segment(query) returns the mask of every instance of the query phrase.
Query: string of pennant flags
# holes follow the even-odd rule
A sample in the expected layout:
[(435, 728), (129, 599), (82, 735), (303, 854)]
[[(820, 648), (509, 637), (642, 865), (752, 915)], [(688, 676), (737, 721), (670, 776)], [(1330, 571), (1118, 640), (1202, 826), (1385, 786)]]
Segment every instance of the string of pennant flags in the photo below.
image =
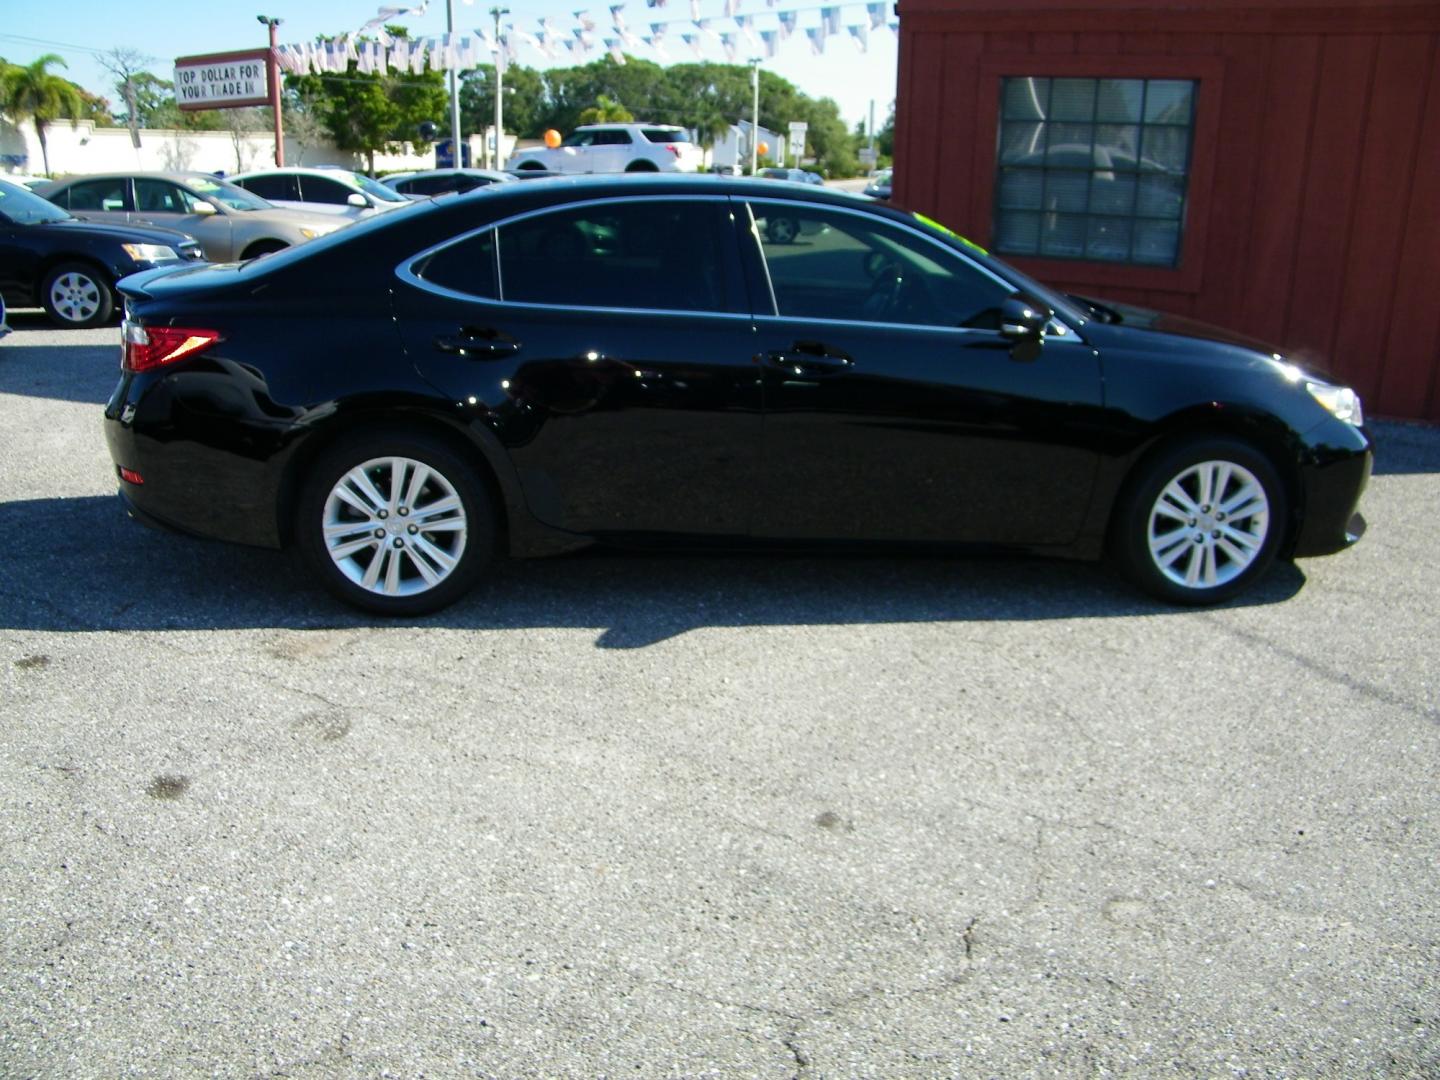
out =
[[(823, 55), (829, 39), (847, 37), (862, 54), (868, 51), (871, 32), (897, 33), (899, 24), (888, 21), (885, 0), (861, 4), (859, 21), (845, 22), (844, 11), (857, 5), (831, 4), (777, 9), (778, 0), (764, 0), (765, 12), (741, 14), (742, 0), (723, 0), (723, 15), (716, 17), (701, 16), (701, 0), (688, 0), (689, 18), (654, 19), (653, 13), (669, 7), (669, 0), (644, 0), (647, 13), (642, 28), (630, 26), (625, 16), (626, 2), (608, 5), (610, 23), (603, 29), (587, 8), (573, 11), (574, 25), (561, 28), (552, 15), (538, 18), (532, 30), (515, 21), (503, 25), (498, 35), (487, 28), (410, 39), (390, 35), (383, 27), (402, 18), (423, 16), (430, 3), (425, 2), (407, 7), (385, 7), (356, 31), (339, 34), (333, 40), (278, 45), (275, 60), (284, 71), (297, 75), (347, 72), (352, 62), (359, 73), (375, 73), (468, 70), (490, 61), (503, 71), (510, 63), (518, 63), (522, 44), (549, 60), (582, 59), (594, 52), (608, 52), (617, 64), (626, 64), (625, 52), (638, 53), (643, 44), (662, 62), (670, 62), (673, 38), (703, 61), (707, 45), (719, 44), (729, 62), (738, 60), (742, 43), (768, 60), (777, 57), (781, 44), (802, 33), (813, 55)], [(799, 27), (800, 14), (818, 12), (818, 25)], [(757, 17), (775, 26), (757, 26)]]

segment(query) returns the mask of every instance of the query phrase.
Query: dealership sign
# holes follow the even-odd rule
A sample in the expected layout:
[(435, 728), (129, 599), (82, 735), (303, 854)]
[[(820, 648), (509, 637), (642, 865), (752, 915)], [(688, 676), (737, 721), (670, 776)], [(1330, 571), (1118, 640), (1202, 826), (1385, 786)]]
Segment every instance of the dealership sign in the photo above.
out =
[(270, 102), (267, 74), (269, 55), (268, 48), (248, 51), (187, 57), (176, 59), (174, 73), (175, 96), (180, 109), (193, 110), (265, 105)]

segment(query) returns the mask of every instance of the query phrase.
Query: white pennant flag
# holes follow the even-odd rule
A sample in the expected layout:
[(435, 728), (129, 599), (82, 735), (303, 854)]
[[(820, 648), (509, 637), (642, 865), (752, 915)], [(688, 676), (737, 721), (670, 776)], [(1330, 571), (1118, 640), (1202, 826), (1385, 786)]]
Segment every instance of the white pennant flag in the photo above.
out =
[(573, 12), (574, 16), (583, 31), (594, 31), (596, 27), (595, 21), (588, 16), (588, 10), (584, 9)]
[(848, 26), (848, 30), (852, 40), (862, 54), (868, 52), (868, 28), (867, 24), (861, 23)]
[(869, 25), (871, 29), (879, 29), (885, 25), (885, 3), (881, 2), (873, 2), (866, 5), (866, 9), (870, 20)]
[(767, 59), (775, 58), (778, 53), (779, 37), (779, 31), (774, 29), (760, 30), (760, 36), (764, 46), (765, 54)]
[(817, 55), (822, 55), (824, 51), (825, 31), (823, 27), (806, 28), (806, 33), (811, 45), (812, 54)]
[(726, 56), (729, 61), (733, 63), (736, 59), (737, 53), (737, 39), (735, 33), (731, 32), (726, 32), (721, 35), (721, 42)]
[(758, 48), (759, 44), (754, 27), (754, 17), (750, 15), (743, 15), (736, 18), (736, 23), (742, 33), (753, 48)]
[(617, 65), (623, 66), (627, 63), (619, 42), (617, 39), (605, 39), (605, 43), (609, 51), (610, 55)]
[(698, 35), (689, 33), (684, 33), (680, 36), (684, 42), (691, 47), (697, 59), (703, 58), (703, 49)]

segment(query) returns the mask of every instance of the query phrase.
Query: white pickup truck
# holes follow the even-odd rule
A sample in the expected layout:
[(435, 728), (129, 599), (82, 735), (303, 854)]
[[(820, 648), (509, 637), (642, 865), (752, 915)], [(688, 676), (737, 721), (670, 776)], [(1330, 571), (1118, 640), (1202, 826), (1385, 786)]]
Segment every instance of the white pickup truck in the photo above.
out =
[(580, 126), (556, 148), (537, 148), (518, 151), (507, 161), (506, 168), (512, 171), (541, 170), (558, 173), (590, 173), (698, 171), (703, 161), (703, 153), (691, 140), (687, 130), (676, 126), (638, 123), (610, 123)]

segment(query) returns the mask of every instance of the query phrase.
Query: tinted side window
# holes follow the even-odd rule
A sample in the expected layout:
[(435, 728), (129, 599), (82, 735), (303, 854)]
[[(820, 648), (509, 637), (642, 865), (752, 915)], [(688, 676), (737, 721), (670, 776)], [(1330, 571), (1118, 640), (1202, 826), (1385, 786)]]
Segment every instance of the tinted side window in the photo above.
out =
[(345, 205), (353, 190), (336, 181), (321, 177), (304, 176), (302, 180), (302, 200), (310, 202)]
[(467, 239), (436, 252), (415, 267), (415, 273), (423, 280), (453, 291), (484, 299), (499, 299), (496, 284), (495, 236), (492, 229)]
[(721, 212), (713, 202), (665, 202), (640, 200), (542, 214), (500, 228), (501, 277), (504, 300), (566, 306), (698, 311), (730, 311), (724, 285), (724, 240)]
[(454, 189), (455, 184), (453, 178), (440, 176), (442, 177), (424, 177), (402, 182), (398, 187), (404, 192), (415, 194), (432, 195)]
[(122, 178), (78, 182), (67, 189), (60, 204), (73, 212), (82, 213), (87, 210), (96, 211), (122, 211), (126, 209), (126, 181)]
[(285, 176), (260, 176), (237, 181), (236, 183), (263, 198), (271, 200), (293, 200), (297, 198), (293, 186), (292, 178)]
[(1014, 290), (957, 256), (918, 236), (866, 216), (809, 207), (803, 203), (756, 203), (751, 206), (780, 316), (987, 329), (999, 329), (999, 306)]
[(629, 131), (622, 130), (603, 130), (595, 133), (594, 145), (629, 145), (632, 141)]

